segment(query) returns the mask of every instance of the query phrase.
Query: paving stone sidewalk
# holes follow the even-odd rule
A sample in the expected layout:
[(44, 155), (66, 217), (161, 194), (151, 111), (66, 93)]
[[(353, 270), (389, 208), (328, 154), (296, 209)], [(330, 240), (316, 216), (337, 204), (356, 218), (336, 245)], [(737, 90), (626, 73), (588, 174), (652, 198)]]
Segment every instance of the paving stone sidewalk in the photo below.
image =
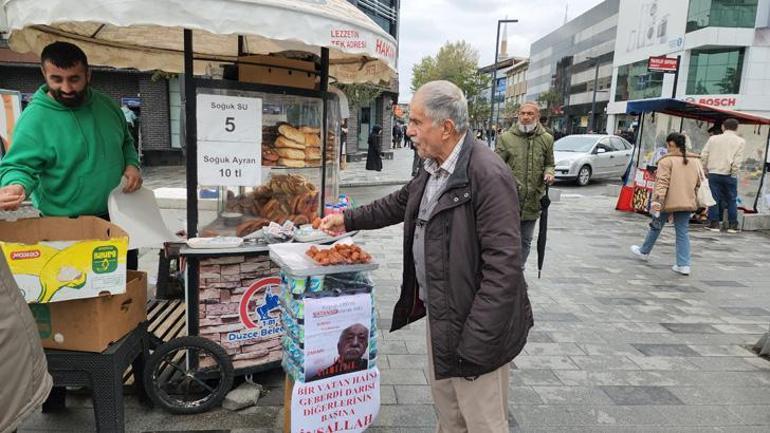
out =
[[(669, 270), (674, 258), (672, 228), (667, 226), (648, 263), (638, 261), (629, 254), (629, 245), (643, 241), (647, 221), (643, 216), (614, 212), (614, 198), (576, 194), (574, 189), (552, 205), (546, 265), (542, 279), (537, 280), (534, 252), (526, 271), (536, 324), (523, 353), (511, 364), (510, 401), (511, 432), (535, 433), (636, 433), (647, 432), (684, 433), (709, 432), (754, 433), (770, 431), (770, 363), (747, 350), (770, 325), (770, 244), (765, 233), (717, 234), (700, 230), (692, 233), (693, 275), (684, 278)], [(380, 345), (382, 378), (382, 409), (371, 432), (433, 433), (436, 419), (426, 378), (427, 364), (423, 322), (396, 333), (382, 332)], [(283, 412), (280, 371), (257, 378), (269, 390), (258, 406), (235, 414), (219, 409), (200, 416), (180, 417), (143, 407), (129, 397), (126, 419), (127, 432), (186, 431), (279, 432)], [(375, 272), (377, 309), (381, 328), (387, 330), (398, 293), (402, 265), (401, 226), (361, 234), (359, 240), (383, 265)], [(64, 414), (35, 416), (19, 431), (94, 431), (89, 399), (73, 398), (73, 408)]]

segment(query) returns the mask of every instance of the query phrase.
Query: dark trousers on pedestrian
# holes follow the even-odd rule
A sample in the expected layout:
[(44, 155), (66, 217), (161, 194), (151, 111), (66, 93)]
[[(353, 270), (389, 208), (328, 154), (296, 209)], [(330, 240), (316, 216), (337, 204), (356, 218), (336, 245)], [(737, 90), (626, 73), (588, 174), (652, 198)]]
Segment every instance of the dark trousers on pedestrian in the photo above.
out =
[(531, 243), (533, 238), (537, 220), (522, 220), (520, 224), (522, 257), (521, 264), (522, 271), (525, 269), (527, 260), (530, 253), (531, 247)]
[(717, 204), (709, 208), (708, 215), (709, 221), (719, 223), (722, 219), (726, 207), (728, 214), (728, 224), (737, 224), (737, 178), (729, 175), (715, 174), (710, 173), (708, 176), (710, 189), (713, 197)]

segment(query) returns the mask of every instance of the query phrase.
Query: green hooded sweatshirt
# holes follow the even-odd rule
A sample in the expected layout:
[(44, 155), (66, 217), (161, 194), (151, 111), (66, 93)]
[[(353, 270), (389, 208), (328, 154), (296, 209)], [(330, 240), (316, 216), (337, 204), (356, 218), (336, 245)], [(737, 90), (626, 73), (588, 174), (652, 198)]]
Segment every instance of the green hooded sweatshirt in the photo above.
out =
[(139, 167), (138, 157), (122, 111), (111, 98), (100, 92), (88, 88), (84, 104), (75, 108), (66, 107), (49, 96), (47, 86), (43, 85), (36, 92), (30, 104), (23, 112), (15, 128), (13, 143), (8, 153), (0, 162), (0, 187), (15, 184), (22, 185), (36, 207), (46, 216), (58, 216), (103, 215), (108, 213), (107, 200), (110, 193), (120, 182), (125, 168), (129, 165)]
[(522, 221), (538, 220), (540, 214), (541, 207), (540, 200), (545, 194), (544, 174), (549, 174), (553, 175), (555, 166), (553, 148), (554, 138), (539, 122), (534, 131), (528, 133), (522, 132), (516, 124), (507, 131), (501, 134), (496, 146), (496, 151), (511, 169), (517, 183)]

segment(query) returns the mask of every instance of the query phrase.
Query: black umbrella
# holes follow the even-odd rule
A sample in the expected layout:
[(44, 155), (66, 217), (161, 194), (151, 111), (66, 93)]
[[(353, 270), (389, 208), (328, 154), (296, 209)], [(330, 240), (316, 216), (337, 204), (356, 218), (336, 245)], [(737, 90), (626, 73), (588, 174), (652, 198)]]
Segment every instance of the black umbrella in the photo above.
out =
[(549, 190), (547, 185), (545, 195), (540, 199), (541, 209), (541, 214), (539, 222), (539, 227), (537, 244), (538, 262), (538, 280), (541, 276), (541, 273), (545, 256), (545, 250), (547, 239), (548, 211), (551, 202), (548, 191)]

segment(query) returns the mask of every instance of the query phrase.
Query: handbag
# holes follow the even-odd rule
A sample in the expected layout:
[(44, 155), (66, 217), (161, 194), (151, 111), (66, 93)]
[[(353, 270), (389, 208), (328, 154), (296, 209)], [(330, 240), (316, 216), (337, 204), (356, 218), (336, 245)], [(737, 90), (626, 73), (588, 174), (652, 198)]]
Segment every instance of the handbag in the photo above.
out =
[(700, 181), (700, 186), (696, 188), (696, 203), (699, 208), (708, 208), (717, 204), (713, 197), (710, 187), (708, 179), (705, 175), (700, 161), (697, 161), (698, 174)]

